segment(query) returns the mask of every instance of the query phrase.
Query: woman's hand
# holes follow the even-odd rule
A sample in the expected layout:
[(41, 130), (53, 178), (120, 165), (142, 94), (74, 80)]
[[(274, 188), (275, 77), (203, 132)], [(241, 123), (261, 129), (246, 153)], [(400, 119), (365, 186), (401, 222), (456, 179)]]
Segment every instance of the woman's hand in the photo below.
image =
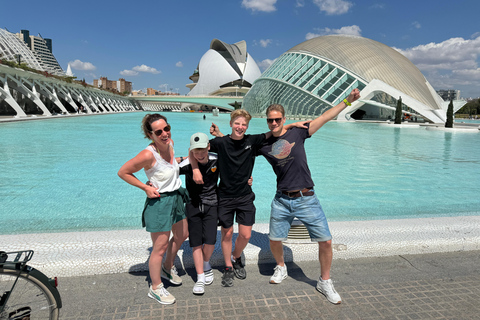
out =
[(147, 182), (147, 185), (144, 190), (148, 198), (159, 198), (160, 196), (159, 192), (158, 192), (157, 188), (153, 187), (150, 182)]

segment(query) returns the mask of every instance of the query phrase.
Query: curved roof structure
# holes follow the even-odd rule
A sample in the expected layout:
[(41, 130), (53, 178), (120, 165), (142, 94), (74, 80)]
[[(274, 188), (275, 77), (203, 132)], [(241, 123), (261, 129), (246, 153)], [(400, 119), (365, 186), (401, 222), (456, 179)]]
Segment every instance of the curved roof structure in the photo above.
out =
[(362, 97), (338, 116), (338, 120), (349, 120), (352, 113), (360, 108), (368, 106), (377, 110), (379, 117), (390, 115), (394, 109), (398, 98), (402, 98), (404, 112), (419, 116), (430, 122), (444, 122), (447, 104), (441, 99), (416, 66), (400, 53), (387, 45), (363, 37), (343, 35), (329, 35), (310, 39), (293, 47), (277, 59), (254, 84), (244, 100), (244, 105), (252, 114), (263, 115), (265, 109), (272, 103), (279, 103), (284, 106), (288, 115), (292, 117), (313, 117), (317, 116), (346, 98), (353, 88), (360, 88)]
[(13, 61), (17, 61), (19, 54), (20, 56), (21, 62), (25, 62), (30, 67), (37, 70), (41, 71), (45, 71), (45, 68), (42, 66), (40, 61), (24, 42), (17, 37), (16, 34), (11, 33), (4, 29), (0, 29), (0, 58), (7, 60)]
[(260, 70), (252, 57), (248, 54), (245, 41), (241, 41), (234, 44), (228, 44), (215, 38), (210, 44), (210, 48), (202, 57), (197, 68), (198, 72), (189, 78), (198, 82), (186, 85), (192, 90), (187, 94), (191, 96), (216, 95), (231, 95), (246, 91), (242, 89), (251, 88), (251, 85), (261, 74)]

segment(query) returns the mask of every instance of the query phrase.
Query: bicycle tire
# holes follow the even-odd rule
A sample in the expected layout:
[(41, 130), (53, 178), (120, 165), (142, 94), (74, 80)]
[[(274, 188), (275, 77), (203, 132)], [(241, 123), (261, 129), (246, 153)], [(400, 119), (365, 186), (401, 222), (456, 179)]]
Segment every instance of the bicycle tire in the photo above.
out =
[(9, 319), (22, 319), (28, 315), (30, 320), (43, 319), (57, 320), (59, 317), (59, 309), (55, 297), (47, 286), (41, 281), (27, 271), (23, 271), (1, 268), (0, 271), (0, 295), (7, 291), (11, 290), (12, 285), (18, 274), (18, 280), (3, 310), (0, 314), (0, 320)]

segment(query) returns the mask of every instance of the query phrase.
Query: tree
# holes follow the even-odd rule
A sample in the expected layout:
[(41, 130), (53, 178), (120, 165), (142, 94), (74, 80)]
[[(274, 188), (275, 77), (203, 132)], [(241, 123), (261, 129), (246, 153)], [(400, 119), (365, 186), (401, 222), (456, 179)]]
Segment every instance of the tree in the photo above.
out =
[(234, 110), (240, 109), (241, 108), (240, 104), (236, 101), (234, 103)]
[(401, 124), (402, 120), (402, 100), (400, 96), (398, 100), (397, 99), (397, 104), (395, 114), (395, 124)]
[(468, 102), (459, 110), (456, 112), (459, 114), (467, 114), (470, 116), (478, 114), (480, 114), (480, 99), (476, 99)]
[(447, 118), (446, 120), (445, 127), (448, 128), (453, 128), (453, 102), (451, 99), (450, 102), (448, 106), (446, 117)]

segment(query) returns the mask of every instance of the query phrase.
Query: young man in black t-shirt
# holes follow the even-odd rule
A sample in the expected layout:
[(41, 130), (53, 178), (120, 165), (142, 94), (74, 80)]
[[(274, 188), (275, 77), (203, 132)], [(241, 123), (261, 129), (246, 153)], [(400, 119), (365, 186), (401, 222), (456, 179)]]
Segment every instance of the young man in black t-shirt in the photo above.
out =
[[(246, 272), (244, 268), (244, 263), (241, 259), (241, 255), (251, 236), (252, 227), (255, 222), (256, 209), (254, 205), (255, 194), (247, 183), (252, 174), (257, 149), (261, 146), (265, 139), (265, 134), (245, 135), (251, 117), (249, 113), (242, 109), (237, 109), (230, 114), (231, 119), (230, 124), (232, 131), (230, 135), (218, 137), (210, 140), (210, 150), (218, 154), (218, 167), (220, 174), (218, 216), (222, 236), (221, 245), (226, 267), (222, 279), (222, 285), (226, 287), (232, 287), (234, 276), (240, 279), (246, 279)], [(238, 226), (238, 234), (233, 252), (232, 249), (233, 225), (235, 215)], [(202, 184), (202, 177), (196, 169), (195, 164), (192, 160), (192, 166), (194, 170), (194, 181)], [(214, 132), (216, 126), (212, 124)]]
[(306, 139), (310, 137), (326, 123), (335, 117), (345, 108), (360, 97), (358, 89), (354, 89), (347, 98), (334, 107), (328, 110), (307, 125), (307, 128), (292, 128), (287, 130), (284, 126), (286, 120), (283, 106), (276, 104), (269, 106), (266, 111), (268, 125), (272, 136), (267, 139), (264, 146), (258, 152), (264, 156), (271, 165), (277, 177), (277, 192), (272, 202), (272, 207), (269, 230), (270, 247), (277, 264), (269, 283), (277, 284), (287, 278), (287, 269), (285, 264), (282, 241), (286, 241), (292, 221), (296, 217), (304, 224), (308, 231), (312, 241), (319, 242), (319, 260), (321, 268), (321, 274), (316, 287), (318, 291), (325, 295), (329, 302), (336, 304), (342, 303), (340, 296), (335, 290), (330, 277), (330, 272), (333, 255), (331, 237), (326, 218), (318, 199), (313, 189), (314, 184), (308, 167), (304, 143)]

